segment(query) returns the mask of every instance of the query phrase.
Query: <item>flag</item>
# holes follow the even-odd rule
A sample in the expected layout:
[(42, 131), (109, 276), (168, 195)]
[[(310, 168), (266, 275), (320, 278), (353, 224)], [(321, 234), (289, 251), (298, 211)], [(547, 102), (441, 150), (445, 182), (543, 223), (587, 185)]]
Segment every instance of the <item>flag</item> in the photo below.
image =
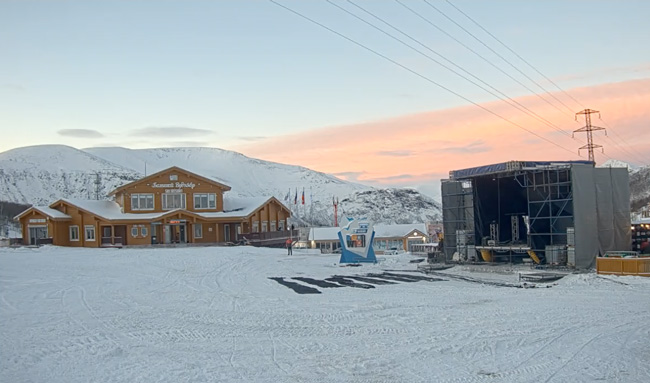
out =
[(289, 201), (290, 195), (290, 188), (284, 199), (285, 201)]
[(304, 206), (305, 202), (305, 194), (304, 189), (303, 187), (302, 196), (302, 203)]
[(296, 191), (294, 199), (294, 204), (297, 204), (297, 200), (298, 196), (297, 192), (297, 188), (296, 187)]

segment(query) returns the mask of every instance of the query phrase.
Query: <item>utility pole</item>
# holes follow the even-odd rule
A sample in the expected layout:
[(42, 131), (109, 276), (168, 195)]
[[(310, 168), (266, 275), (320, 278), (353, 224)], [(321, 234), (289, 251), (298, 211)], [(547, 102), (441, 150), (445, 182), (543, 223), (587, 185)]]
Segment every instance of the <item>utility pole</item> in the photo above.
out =
[(95, 184), (95, 199), (98, 200), (99, 200), (99, 193), (101, 181), (100, 178), (100, 173), (98, 172), (99, 173), (95, 173), (96, 177)]
[(604, 153), (603, 145), (598, 145), (593, 143), (592, 132), (598, 130), (605, 130), (605, 134), (607, 135), (605, 128), (594, 126), (591, 125), (591, 114), (598, 113), (600, 118), (600, 112), (596, 110), (585, 109), (575, 114), (577, 115), (575, 116), (576, 120), (579, 113), (585, 115), (586, 125), (583, 127), (574, 131), (571, 137), (573, 137), (576, 132), (587, 132), (587, 144), (579, 148), (579, 154), (581, 149), (587, 149), (589, 154), (589, 160), (595, 164), (595, 159), (593, 151), (594, 148), (601, 148), (602, 152)]
[(338, 227), (338, 205), (339, 203), (338, 196), (335, 200), (333, 196), (334, 215), (334, 226), (337, 227)]

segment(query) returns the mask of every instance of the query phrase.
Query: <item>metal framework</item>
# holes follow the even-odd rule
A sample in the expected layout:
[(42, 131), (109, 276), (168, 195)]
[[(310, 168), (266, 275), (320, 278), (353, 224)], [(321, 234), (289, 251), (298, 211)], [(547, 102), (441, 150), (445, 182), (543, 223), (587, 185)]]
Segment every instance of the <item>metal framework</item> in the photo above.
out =
[[(456, 253), (470, 261), (476, 254), (475, 249), (487, 249), (508, 256), (512, 261), (513, 252), (518, 256), (525, 257), (528, 249), (544, 255), (547, 246), (567, 245), (567, 233), (574, 226), (572, 181), (570, 165), (555, 164), (550, 166), (502, 171), (487, 175), (483, 174), (461, 179), (444, 180), (442, 188), (443, 208), (443, 220), (445, 235), (443, 248), (448, 261)], [(496, 194), (496, 201), (490, 200), (497, 206), (492, 206), (492, 218), (496, 215), (496, 219), (488, 224), (481, 203), (477, 182), (473, 177), (487, 177), (498, 183), (490, 191)], [(508, 212), (502, 205), (511, 194), (516, 194), (526, 211)], [(509, 190), (503, 190), (498, 180), (509, 179)], [(525, 189), (520, 192), (513, 192), (512, 187)], [(500, 225), (508, 225), (509, 229), (505, 226), (501, 232)], [(489, 227), (489, 233), (483, 232)], [(500, 238), (508, 235), (511, 238)]]

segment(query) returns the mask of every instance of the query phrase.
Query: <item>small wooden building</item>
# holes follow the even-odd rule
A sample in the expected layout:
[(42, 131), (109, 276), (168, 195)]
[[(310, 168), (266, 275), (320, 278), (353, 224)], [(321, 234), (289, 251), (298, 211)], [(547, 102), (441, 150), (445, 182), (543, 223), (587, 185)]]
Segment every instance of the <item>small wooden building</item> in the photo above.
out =
[(255, 245), (281, 245), (288, 237), (297, 235), (288, 230), (287, 220), (290, 216), (290, 210), (274, 197), (257, 197), (249, 198), (231, 197), (224, 195), (232, 188), (221, 183), (177, 167), (172, 167), (119, 187), (110, 193), (111, 201), (61, 199), (48, 206), (32, 206), (15, 217), (21, 224), (24, 244), (34, 245), (48, 243), (61, 246), (94, 247), (183, 243), (233, 243), (241, 241)]
[[(380, 224), (374, 225), (375, 234), (373, 246), (374, 251), (378, 254), (382, 254), (387, 251), (393, 250), (402, 251), (411, 251), (411, 246), (415, 244), (421, 244), (429, 241), (426, 224), (420, 223), (418, 224), (400, 224), (388, 225)], [(312, 248), (318, 248), (324, 253), (329, 253), (339, 248), (340, 246), (338, 235), (340, 228), (336, 227), (317, 227), (311, 229), (309, 235), (309, 241)]]

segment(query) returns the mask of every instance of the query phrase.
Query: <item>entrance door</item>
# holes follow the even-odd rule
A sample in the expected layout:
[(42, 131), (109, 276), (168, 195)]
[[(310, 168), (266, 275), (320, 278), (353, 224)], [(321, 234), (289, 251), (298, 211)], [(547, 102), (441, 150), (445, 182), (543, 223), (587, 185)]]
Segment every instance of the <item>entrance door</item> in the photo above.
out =
[(39, 240), (42, 239), (47, 238), (47, 226), (30, 226), (29, 229), (29, 244), (32, 245), (39, 245)]
[(224, 238), (225, 242), (229, 242), (231, 241), (230, 232), (230, 226), (229, 224), (225, 224), (224, 227)]
[(169, 225), (164, 225), (164, 242), (162, 243), (168, 244), (172, 242), (172, 227)]
[(180, 237), (180, 243), (185, 243), (187, 242), (186, 237), (186, 225), (184, 224), (180, 226), (179, 225)]

